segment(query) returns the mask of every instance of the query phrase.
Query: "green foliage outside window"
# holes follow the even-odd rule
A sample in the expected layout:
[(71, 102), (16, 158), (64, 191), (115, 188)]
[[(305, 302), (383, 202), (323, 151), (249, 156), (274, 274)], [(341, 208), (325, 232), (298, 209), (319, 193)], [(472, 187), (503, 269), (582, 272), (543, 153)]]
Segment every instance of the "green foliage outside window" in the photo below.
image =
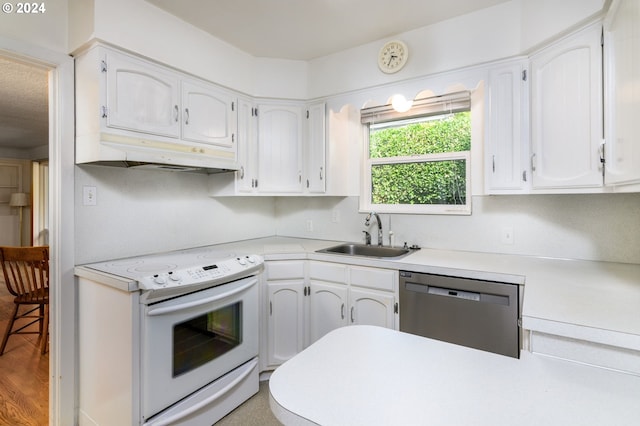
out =
[[(466, 159), (454, 159), (453, 160), (419, 161), (405, 163), (373, 164), (371, 170), (372, 204), (431, 204), (464, 205), (466, 201)], [(461, 112), (443, 119), (408, 123), (401, 126), (376, 129), (373, 125), (370, 134), (370, 155), (371, 159), (469, 151), (471, 143), (471, 121), (469, 112)]]

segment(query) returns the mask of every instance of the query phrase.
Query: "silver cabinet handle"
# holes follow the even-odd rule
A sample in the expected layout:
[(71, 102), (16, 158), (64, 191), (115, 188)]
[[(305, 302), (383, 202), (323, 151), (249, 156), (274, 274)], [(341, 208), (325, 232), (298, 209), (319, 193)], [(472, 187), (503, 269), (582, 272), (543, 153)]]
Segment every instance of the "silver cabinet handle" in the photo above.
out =
[(533, 153), (531, 156), (531, 168), (532, 172), (536, 171), (536, 153)]
[(175, 122), (178, 122), (179, 118), (179, 109), (178, 105), (175, 105), (174, 108), (174, 113), (175, 119), (174, 117)]
[(241, 165), (240, 172), (240, 179), (244, 179), (244, 175), (245, 175), (244, 171), (244, 167), (242, 166)]
[(345, 306), (344, 303), (341, 306), (341, 319), (344, 319), (345, 318), (344, 311)]
[(352, 324), (353, 323), (355, 322), (354, 317), (354, 308), (352, 305), (350, 314), (351, 320)]
[(185, 124), (188, 125), (189, 123), (189, 109), (187, 108), (185, 108)]
[(323, 178), (323, 167), (320, 167), (320, 170), (319, 177), (321, 181)]

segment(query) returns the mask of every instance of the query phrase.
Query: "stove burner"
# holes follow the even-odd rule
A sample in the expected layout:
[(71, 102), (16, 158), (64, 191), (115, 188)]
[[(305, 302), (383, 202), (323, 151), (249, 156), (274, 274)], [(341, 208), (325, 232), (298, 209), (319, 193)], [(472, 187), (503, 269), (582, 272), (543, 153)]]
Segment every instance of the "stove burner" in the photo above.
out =
[(144, 263), (138, 266), (132, 267), (127, 269), (128, 272), (137, 273), (158, 273), (167, 272), (176, 269), (178, 265), (174, 264), (148, 263)]
[(209, 259), (220, 260), (232, 258), (236, 256), (235, 253), (218, 251), (214, 250), (209, 251), (198, 254), (197, 258), (200, 259)]

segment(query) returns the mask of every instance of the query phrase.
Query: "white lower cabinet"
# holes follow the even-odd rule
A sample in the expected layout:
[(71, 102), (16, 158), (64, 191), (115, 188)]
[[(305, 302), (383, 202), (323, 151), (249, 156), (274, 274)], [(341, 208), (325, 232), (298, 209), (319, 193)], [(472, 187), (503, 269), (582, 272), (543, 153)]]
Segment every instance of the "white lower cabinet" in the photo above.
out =
[(357, 324), (372, 325), (394, 329), (396, 328), (395, 313), (395, 298), (393, 294), (372, 290), (352, 287), (349, 291), (349, 303), (350, 307), (349, 316), (349, 324)]
[(266, 366), (278, 366), (302, 350), (305, 342), (305, 295), (307, 290), (305, 279), (305, 261), (274, 261), (266, 262), (267, 330), (266, 348)]
[(329, 332), (337, 328), (348, 325), (348, 287), (345, 283), (334, 284), (310, 279), (309, 309), (310, 313), (309, 318), (309, 343), (313, 343)]
[(337, 328), (353, 324), (375, 325), (398, 330), (398, 271), (379, 268), (356, 266), (332, 262), (297, 260), (266, 261), (266, 286), (267, 290), (266, 327), (266, 369), (275, 368), (329, 332)]

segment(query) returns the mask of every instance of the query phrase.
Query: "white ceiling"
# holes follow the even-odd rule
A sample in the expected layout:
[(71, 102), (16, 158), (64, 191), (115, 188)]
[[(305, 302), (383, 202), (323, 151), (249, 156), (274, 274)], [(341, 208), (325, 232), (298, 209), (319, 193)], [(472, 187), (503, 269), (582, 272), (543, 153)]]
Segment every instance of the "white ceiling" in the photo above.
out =
[(0, 56), (0, 148), (24, 149), (26, 150), (48, 144), (48, 75), (46, 70), (22, 63)]
[[(510, 0), (145, 0), (253, 56), (297, 60), (308, 60), (395, 36), (401, 33), (495, 5)], [(48, 144), (47, 80), (47, 71), (0, 57), (0, 148), (28, 149)]]
[(145, 0), (253, 56), (285, 59), (308, 60), (397, 35), (401, 33), (495, 5), (509, 0)]

